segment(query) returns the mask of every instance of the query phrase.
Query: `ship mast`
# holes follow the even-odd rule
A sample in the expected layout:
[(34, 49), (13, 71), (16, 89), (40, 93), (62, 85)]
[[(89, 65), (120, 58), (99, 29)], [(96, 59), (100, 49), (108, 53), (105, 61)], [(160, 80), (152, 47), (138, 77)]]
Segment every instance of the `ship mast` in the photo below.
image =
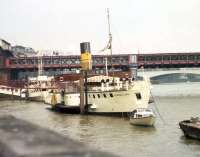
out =
[[(110, 56), (111, 60), (110, 58), (111, 70), (113, 68), (112, 61), (112, 36), (110, 26), (110, 18), (109, 9), (107, 9), (107, 14), (108, 26), (108, 30), (109, 40), (105, 48), (100, 51), (102, 52), (108, 49), (110, 50), (110, 54), (111, 58)], [(105, 68), (106, 74), (107, 77), (108, 75), (108, 63), (107, 59), (108, 61), (108, 57), (106, 54), (105, 61), (105, 66), (106, 70)]]
[(109, 8), (107, 8), (107, 14), (108, 24), (108, 28), (109, 38), (108, 49), (110, 49), (110, 57), (111, 71), (113, 69), (112, 60), (112, 37), (110, 23), (110, 19)]
[(110, 49), (111, 61), (111, 66), (112, 64), (112, 36), (110, 26), (110, 17), (109, 10), (107, 7), (107, 12), (108, 26), (109, 40), (109, 45), (108, 49)]

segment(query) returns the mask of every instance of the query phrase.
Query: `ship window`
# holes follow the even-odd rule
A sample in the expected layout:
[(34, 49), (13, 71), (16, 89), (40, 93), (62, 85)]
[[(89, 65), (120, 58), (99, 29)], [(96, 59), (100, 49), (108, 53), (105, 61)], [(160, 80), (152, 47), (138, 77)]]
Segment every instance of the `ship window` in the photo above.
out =
[(113, 95), (114, 94), (110, 93), (110, 97), (113, 97)]
[(140, 93), (136, 93), (136, 96), (139, 101), (141, 98), (141, 94)]
[(90, 95), (89, 93), (89, 97), (90, 99)]
[(100, 98), (100, 94), (96, 94), (98, 95), (98, 98)]
[(95, 95), (93, 93), (93, 98), (95, 98)]
[(103, 96), (106, 98), (106, 94), (104, 92)]

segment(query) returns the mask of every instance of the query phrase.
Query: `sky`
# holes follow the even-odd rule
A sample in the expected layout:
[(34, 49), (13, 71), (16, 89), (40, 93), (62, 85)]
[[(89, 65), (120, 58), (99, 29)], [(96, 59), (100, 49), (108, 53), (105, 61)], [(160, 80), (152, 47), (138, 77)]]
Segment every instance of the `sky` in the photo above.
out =
[(124, 53), (144, 53), (189, 52), (200, 51), (200, 0), (0, 0), (0, 37), (8, 41), (13, 45), (21, 45), (34, 48), (36, 50), (56, 50), (61, 51), (65, 54), (80, 54), (80, 42), (91, 42), (91, 49), (93, 54), (100, 54), (99, 50), (103, 49), (108, 41), (107, 7), (110, 11), (110, 16), (111, 30), (113, 38), (113, 54)]

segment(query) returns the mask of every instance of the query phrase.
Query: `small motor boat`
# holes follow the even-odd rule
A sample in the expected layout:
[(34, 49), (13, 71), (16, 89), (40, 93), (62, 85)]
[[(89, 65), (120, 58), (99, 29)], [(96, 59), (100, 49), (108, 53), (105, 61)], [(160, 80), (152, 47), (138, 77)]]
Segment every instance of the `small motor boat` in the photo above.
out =
[(198, 117), (194, 118), (193, 117), (189, 120), (184, 120), (180, 122), (179, 121), (179, 125), (183, 132), (185, 136), (191, 138), (195, 139), (200, 140), (200, 119)]
[(152, 109), (143, 108), (139, 108), (135, 110), (131, 113), (130, 119), (130, 123), (134, 125), (149, 126), (153, 126), (155, 122), (156, 117)]

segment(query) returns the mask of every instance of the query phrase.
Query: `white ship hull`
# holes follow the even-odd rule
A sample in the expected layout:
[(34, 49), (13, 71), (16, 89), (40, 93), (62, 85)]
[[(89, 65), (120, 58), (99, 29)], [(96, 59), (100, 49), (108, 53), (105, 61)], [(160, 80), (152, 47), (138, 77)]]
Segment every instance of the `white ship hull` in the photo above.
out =
[[(62, 104), (67, 107), (79, 107), (80, 105), (80, 94), (78, 93), (73, 93), (71, 94), (65, 94), (64, 98), (64, 102), (66, 103)], [(45, 104), (48, 104), (53, 106), (57, 104), (61, 104), (62, 103), (62, 99), (61, 94), (57, 92), (53, 93), (52, 92), (48, 94), (47, 95), (44, 99)]]
[(153, 126), (155, 122), (155, 118), (156, 119), (154, 116), (150, 116), (148, 117), (134, 118), (130, 118), (130, 123), (134, 125), (149, 126)]
[[(122, 112), (131, 112), (135, 109), (138, 108), (146, 108), (148, 107), (149, 95), (149, 91), (146, 86), (145, 88), (143, 85), (144, 81), (143, 81), (135, 83), (135, 84), (132, 88), (124, 91), (118, 90), (120, 91), (95, 92), (97, 93), (91, 92), (93, 93), (89, 93), (88, 92), (89, 96), (88, 100), (89, 104), (93, 104), (89, 107), (89, 112), (101, 112), (106, 113), (106, 112), (110, 113), (115, 112), (119, 113)], [(92, 96), (95, 95), (95, 98)], [(137, 95), (138, 93), (138, 97)]]
[(46, 91), (36, 91), (32, 92), (34, 91), (29, 91), (28, 94), (28, 99), (34, 101), (44, 101), (45, 96), (49, 93)]

